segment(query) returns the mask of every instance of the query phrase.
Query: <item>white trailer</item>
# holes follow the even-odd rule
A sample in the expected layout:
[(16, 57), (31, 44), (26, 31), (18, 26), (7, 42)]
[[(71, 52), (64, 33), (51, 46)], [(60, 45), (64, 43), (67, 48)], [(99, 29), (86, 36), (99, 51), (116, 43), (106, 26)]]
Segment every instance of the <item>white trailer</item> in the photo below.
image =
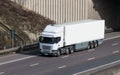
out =
[(60, 56), (58, 55), (65, 53), (65, 54), (74, 53), (72, 52), (85, 49), (89, 49), (94, 48), (101, 44), (102, 44), (104, 37), (104, 30), (105, 24), (104, 20), (83, 20), (83, 21), (71, 23), (57, 24), (52, 25), (48, 25), (41, 34), (40, 39), (40, 50), (42, 54), (47, 55), (51, 55)]

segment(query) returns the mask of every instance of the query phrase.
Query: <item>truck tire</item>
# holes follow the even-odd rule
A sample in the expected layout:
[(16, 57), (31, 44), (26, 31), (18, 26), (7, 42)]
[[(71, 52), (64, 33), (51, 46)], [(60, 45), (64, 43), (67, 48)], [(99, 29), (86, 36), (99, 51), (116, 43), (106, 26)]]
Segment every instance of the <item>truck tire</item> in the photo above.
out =
[(92, 48), (95, 48), (95, 43), (96, 42), (92, 41)]
[(92, 41), (91, 44), (91, 49), (95, 48), (94, 47), (94, 41)]
[(59, 57), (61, 55), (60, 50), (58, 50), (56, 56)]
[(69, 53), (69, 48), (65, 48), (65, 54), (68, 55)]
[(70, 46), (69, 51), (69, 52), (71, 55), (74, 51), (73, 46)]
[(95, 49), (98, 45), (98, 41), (95, 41), (94, 44)]
[(89, 41), (87, 48), (87, 49), (91, 49), (91, 43)]

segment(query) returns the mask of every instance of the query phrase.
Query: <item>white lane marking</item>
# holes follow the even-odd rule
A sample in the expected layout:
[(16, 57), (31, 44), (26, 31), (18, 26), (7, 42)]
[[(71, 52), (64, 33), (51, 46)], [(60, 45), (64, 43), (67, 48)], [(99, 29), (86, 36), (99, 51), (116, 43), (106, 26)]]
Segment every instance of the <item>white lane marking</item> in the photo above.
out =
[(113, 43), (112, 46), (115, 46), (119, 44), (120, 43)]
[(68, 55), (64, 56), (60, 58), (66, 58), (70, 56)]
[(58, 67), (60, 69), (65, 68), (67, 66), (65, 65)]
[(35, 57), (36, 56), (30, 56), (26, 57), (18, 59), (12, 60), (5, 62), (0, 63), (0, 66), (3, 65), (15, 62), (27, 59)]
[(0, 72), (0, 75), (4, 74), (6, 72)]
[(120, 52), (119, 51), (114, 51), (111, 53), (115, 54)]
[(88, 51), (88, 52), (95, 51), (95, 49), (91, 49), (89, 50)]
[(104, 39), (105, 41), (117, 38), (119, 38), (120, 36), (117, 36), (113, 37)]
[(30, 67), (36, 66), (40, 64), (38, 63), (34, 63), (36, 64), (31, 64)]
[(118, 60), (107, 64), (101, 65), (97, 67), (96, 67), (86, 70), (73, 74), (74, 75), (79, 75), (83, 73), (89, 72), (100, 68), (104, 68), (104, 67), (108, 66), (119, 63), (120, 61), (120, 60)]
[(87, 60), (92, 60), (96, 58), (94, 57), (90, 58)]

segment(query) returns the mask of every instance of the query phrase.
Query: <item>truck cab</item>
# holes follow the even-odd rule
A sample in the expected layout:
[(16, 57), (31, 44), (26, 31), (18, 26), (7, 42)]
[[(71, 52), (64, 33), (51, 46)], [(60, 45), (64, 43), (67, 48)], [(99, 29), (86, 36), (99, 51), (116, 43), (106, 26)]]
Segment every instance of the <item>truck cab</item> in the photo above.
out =
[(63, 35), (62, 31), (63, 33), (63, 28), (58, 26), (54, 26), (54, 28), (52, 25), (48, 25), (44, 30), (41, 35), (39, 39), (39, 42), (40, 52), (45, 55), (56, 55), (58, 53), (58, 49), (62, 47), (63, 47)]

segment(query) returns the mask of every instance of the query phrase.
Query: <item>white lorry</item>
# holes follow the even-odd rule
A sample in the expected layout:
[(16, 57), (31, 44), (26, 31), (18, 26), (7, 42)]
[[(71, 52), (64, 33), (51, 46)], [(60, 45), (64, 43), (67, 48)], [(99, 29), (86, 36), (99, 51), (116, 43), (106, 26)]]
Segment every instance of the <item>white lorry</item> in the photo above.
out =
[(104, 20), (82, 20), (84, 21), (70, 23), (58, 24), (51, 25), (47, 25), (46, 27), (41, 34), (39, 42), (41, 55), (42, 54), (45, 55), (53, 55), (58, 56), (62, 54), (66, 54), (73, 53), (75, 51), (77, 51), (85, 49), (89, 49), (94, 48), (101, 44), (102, 44), (104, 37), (104, 31), (105, 25)]

